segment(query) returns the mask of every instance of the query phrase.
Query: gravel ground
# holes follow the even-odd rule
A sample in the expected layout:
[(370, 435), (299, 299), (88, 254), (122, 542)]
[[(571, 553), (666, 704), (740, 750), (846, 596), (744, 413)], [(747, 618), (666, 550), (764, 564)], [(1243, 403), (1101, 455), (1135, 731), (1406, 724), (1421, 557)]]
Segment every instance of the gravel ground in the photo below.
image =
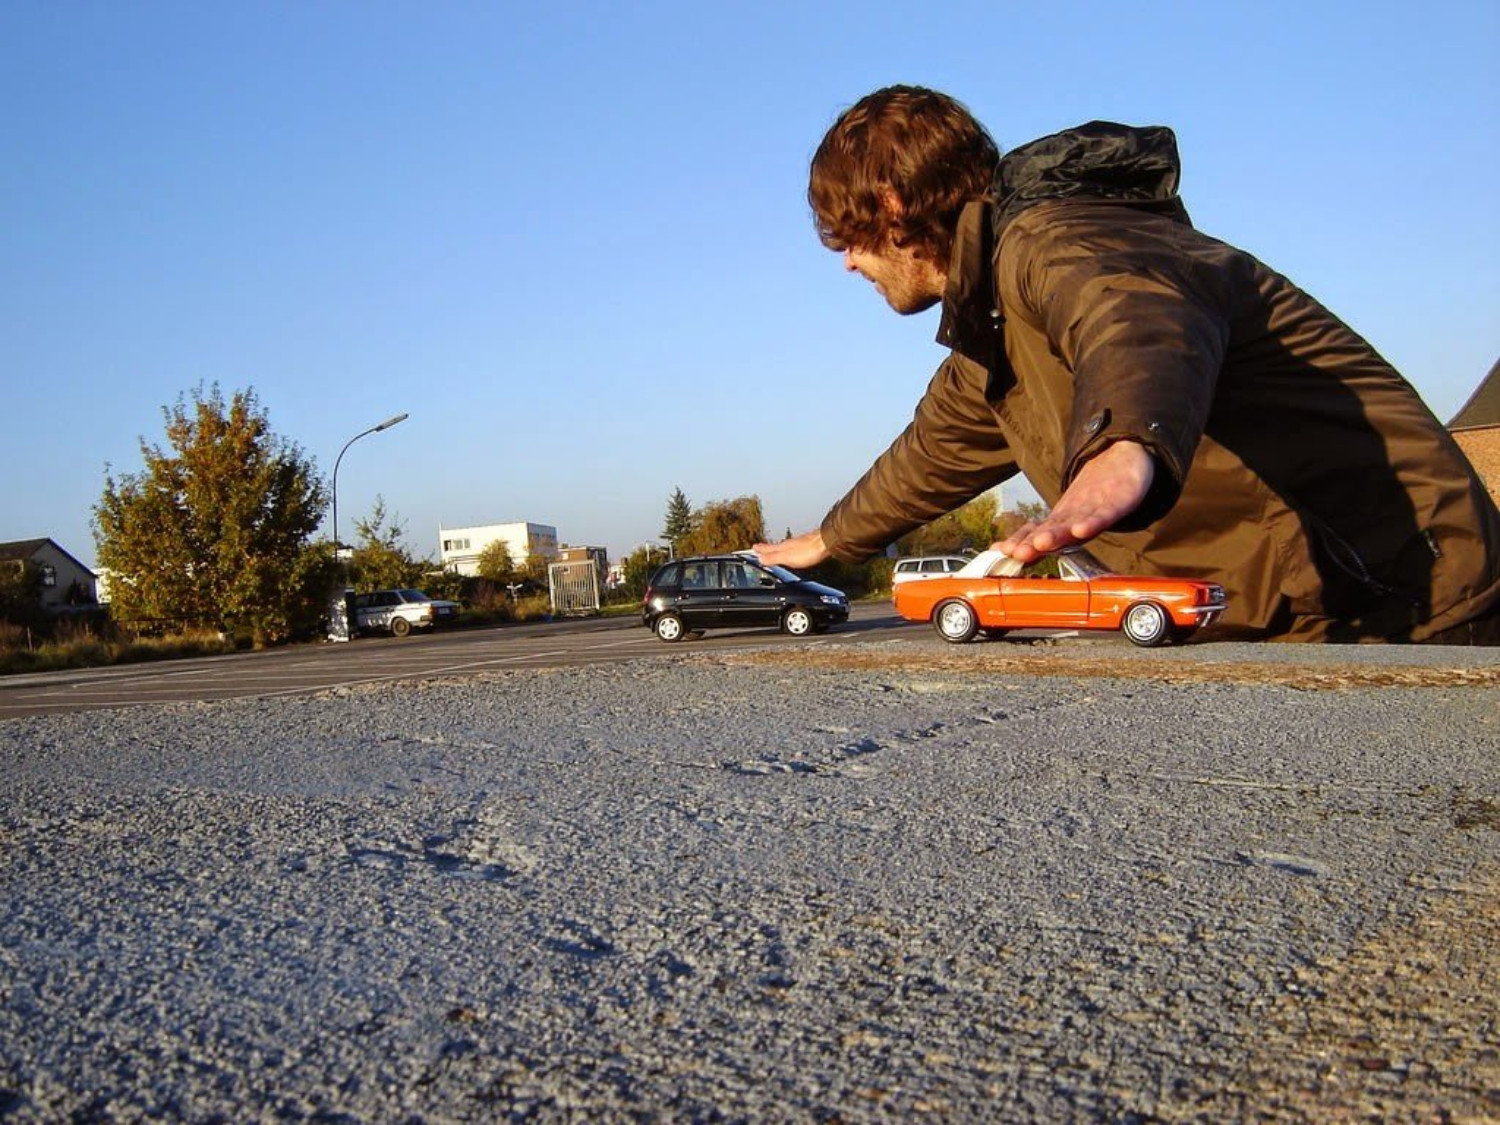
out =
[(1187, 649), (1156, 653), (1084, 645), (1064, 652), (996, 645), (947, 650), (839, 645), (726, 657), (684, 655), (612, 666), (374, 687), (303, 697), (0, 722), (0, 1121), (645, 1122), (1495, 1121), (1500, 1118), (1500, 654), (1398, 650)]

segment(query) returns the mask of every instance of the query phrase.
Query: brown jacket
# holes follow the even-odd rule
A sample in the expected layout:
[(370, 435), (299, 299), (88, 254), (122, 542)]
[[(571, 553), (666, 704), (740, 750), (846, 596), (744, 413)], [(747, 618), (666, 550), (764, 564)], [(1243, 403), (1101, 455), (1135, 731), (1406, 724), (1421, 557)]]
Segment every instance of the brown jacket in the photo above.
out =
[[(969, 204), (957, 230), (939, 340), (952, 348), (905, 430), (823, 521), (823, 538), (834, 556), (855, 561), (1019, 471), (1053, 505), (1084, 460), (1116, 438), (1140, 440), (1157, 458), (1157, 482), (1139, 512), (1089, 545), (1104, 562), (1120, 572), (1205, 577), (1223, 584), (1230, 600), (1219, 633), (1311, 640), (1422, 639), (1483, 612), (1500, 600), (1500, 515), (1459, 448), (1406, 381), (1363, 340), (1308, 295), (1249, 255), (1194, 230), (1176, 196), (1177, 158), (1170, 132), (1094, 124), (1020, 148), (1002, 160), (996, 196)], [(1103, 161), (1115, 174), (1090, 180)]]

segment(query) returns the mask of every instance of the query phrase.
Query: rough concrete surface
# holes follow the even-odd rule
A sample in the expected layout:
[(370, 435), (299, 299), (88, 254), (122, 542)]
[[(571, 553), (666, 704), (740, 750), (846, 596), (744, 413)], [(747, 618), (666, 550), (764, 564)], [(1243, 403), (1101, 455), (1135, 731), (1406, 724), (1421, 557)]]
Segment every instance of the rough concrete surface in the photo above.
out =
[(1149, 653), (1117, 647), (924, 649), (876, 644), (723, 656), (681, 655), (610, 666), (376, 686), (310, 697), (98, 712), (0, 724), (0, 1121), (436, 1122), (1355, 1121), (1472, 1122), (1500, 1120), (1500, 762), (1500, 658), (1449, 650), (1298, 650), (1213, 646)]

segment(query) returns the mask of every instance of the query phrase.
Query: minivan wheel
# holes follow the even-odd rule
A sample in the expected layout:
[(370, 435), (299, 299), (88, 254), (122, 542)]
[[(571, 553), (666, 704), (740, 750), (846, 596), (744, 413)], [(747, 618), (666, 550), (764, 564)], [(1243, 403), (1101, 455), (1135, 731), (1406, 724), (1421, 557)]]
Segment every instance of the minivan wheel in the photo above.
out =
[(683, 623), (680, 617), (672, 613), (664, 613), (657, 618), (654, 624), (654, 631), (660, 640), (671, 643), (679, 641), (684, 637), (685, 631)]
[(939, 604), (934, 612), (932, 620), (936, 632), (946, 641), (956, 644), (966, 643), (974, 637), (978, 630), (978, 622), (975, 613), (967, 603), (959, 599), (950, 599)]
[(411, 624), (407, 619), (400, 617), (394, 617), (390, 623), (390, 629), (392, 634), (396, 637), (404, 637), (410, 634), (412, 628)]
[(806, 609), (794, 607), (786, 611), (783, 620), (783, 628), (785, 632), (793, 636), (804, 636), (813, 630), (813, 617)]
[(1122, 630), (1129, 640), (1139, 646), (1146, 647), (1159, 646), (1169, 639), (1172, 631), (1170, 620), (1162, 606), (1152, 602), (1140, 602), (1133, 605), (1127, 610), (1122, 623)]

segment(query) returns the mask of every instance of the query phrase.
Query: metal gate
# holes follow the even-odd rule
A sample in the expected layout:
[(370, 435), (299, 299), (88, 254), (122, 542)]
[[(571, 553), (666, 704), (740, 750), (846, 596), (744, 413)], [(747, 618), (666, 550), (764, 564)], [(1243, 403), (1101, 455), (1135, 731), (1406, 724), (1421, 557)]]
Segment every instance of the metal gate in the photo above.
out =
[(591, 614), (599, 612), (601, 604), (598, 568), (592, 560), (578, 560), (550, 564), (548, 568), (549, 586), (551, 607), (554, 614)]

